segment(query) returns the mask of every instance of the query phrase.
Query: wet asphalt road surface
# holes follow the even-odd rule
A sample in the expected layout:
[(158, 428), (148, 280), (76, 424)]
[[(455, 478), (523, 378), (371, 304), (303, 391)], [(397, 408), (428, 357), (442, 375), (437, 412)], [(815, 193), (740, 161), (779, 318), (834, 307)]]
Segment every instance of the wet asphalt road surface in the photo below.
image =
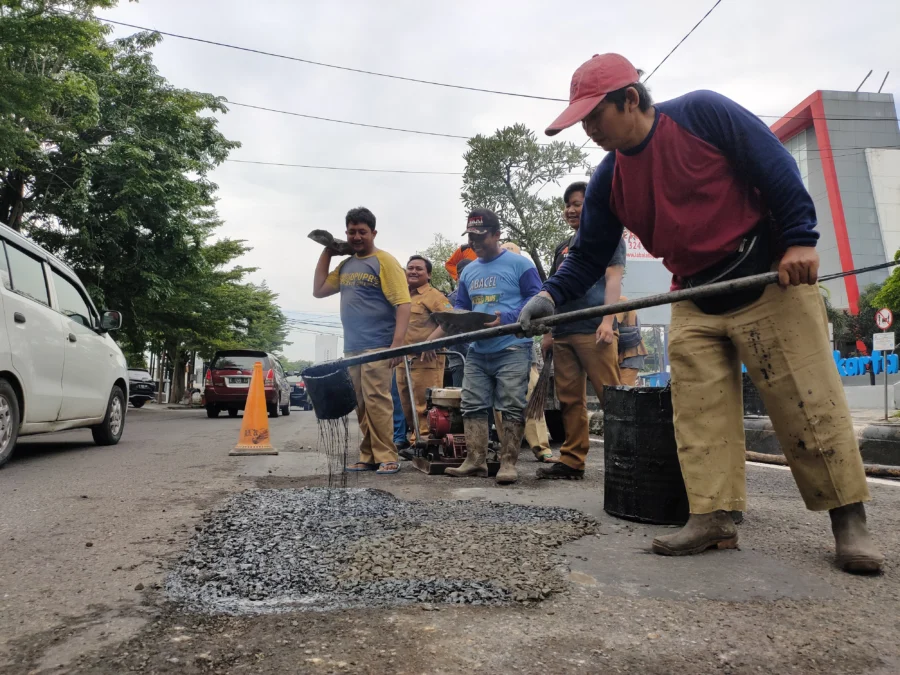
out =
[(237, 617), (190, 614), (166, 601), (163, 586), (166, 573), (188, 547), (206, 513), (236, 491), (327, 485), (325, 458), (315, 452), (316, 424), (310, 412), (272, 420), (271, 437), (282, 454), (272, 457), (227, 457), (239, 434), (240, 419), (207, 419), (204, 412), (148, 408), (129, 411), (124, 441), (112, 449), (94, 446), (87, 431), (26, 439), (0, 477), (0, 674), (57, 673), (507, 672), (755, 673), (759, 672), (900, 673), (900, 583), (895, 562), (900, 546), (900, 485), (874, 480), (870, 523), (889, 557), (886, 574), (877, 578), (853, 578), (833, 569), (827, 515), (806, 512), (787, 470), (757, 467), (748, 469), (749, 511), (741, 532), (741, 549), (674, 560), (648, 554), (650, 539), (667, 528), (634, 524), (607, 516), (602, 510), (602, 447), (593, 447), (585, 482), (535, 482), (530, 452), (521, 454), (522, 481), (508, 489), (487, 480), (426, 477), (405, 464), (399, 476), (354, 476), (350, 486), (385, 488), (401, 498), (483, 500), (579, 509), (601, 521), (599, 533), (564, 545), (557, 572), (566, 580), (565, 591), (540, 602), (497, 607), (413, 606)]

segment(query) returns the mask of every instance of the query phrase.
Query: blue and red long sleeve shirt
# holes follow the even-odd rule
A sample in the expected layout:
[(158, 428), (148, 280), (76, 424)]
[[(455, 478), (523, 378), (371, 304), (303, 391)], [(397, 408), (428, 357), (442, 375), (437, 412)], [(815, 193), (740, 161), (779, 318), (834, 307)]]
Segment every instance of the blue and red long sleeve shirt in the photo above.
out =
[(593, 173), (587, 189), (579, 230), (565, 262), (543, 286), (558, 305), (583, 295), (604, 272), (621, 239), (624, 226), (638, 237), (646, 249), (673, 273), (673, 287), (679, 287), (679, 280), (711, 267), (732, 253), (766, 213), (771, 213), (780, 228), (782, 246), (814, 246), (817, 241), (815, 206), (802, 181), (796, 161), (765, 124), (749, 111), (724, 96), (710, 91), (696, 91), (655, 106), (655, 119), (649, 136), (633, 150), (610, 152)]

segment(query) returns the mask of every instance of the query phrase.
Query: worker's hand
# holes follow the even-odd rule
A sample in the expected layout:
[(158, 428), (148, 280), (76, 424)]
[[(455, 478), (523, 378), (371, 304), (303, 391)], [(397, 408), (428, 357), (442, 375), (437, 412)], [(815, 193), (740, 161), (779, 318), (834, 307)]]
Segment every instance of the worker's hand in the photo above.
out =
[[(391, 358), (390, 365), (392, 369), (400, 365), (404, 362), (402, 356)], [(402, 343), (396, 344), (392, 342), (390, 349), (398, 348), (404, 346)]]
[(491, 322), (484, 325), (484, 328), (489, 328), (496, 327), (501, 325), (501, 312), (496, 310), (495, 315), (495, 320)]
[(422, 362), (427, 363), (433, 362), (438, 358), (434, 350), (424, 352), (418, 356)]
[(598, 327), (595, 334), (596, 340), (596, 344), (613, 344), (616, 338), (613, 328), (613, 316), (606, 316)]
[(552, 335), (548, 333), (543, 336), (541, 343), (541, 351), (545, 359), (549, 357), (550, 353), (552, 352), (553, 340)]
[(787, 249), (778, 266), (778, 282), (780, 286), (785, 287), (789, 285), (797, 286), (803, 284), (815, 285), (818, 279), (819, 257), (814, 247), (800, 246), (792, 246)]
[(555, 312), (555, 304), (551, 296), (546, 291), (542, 291), (529, 300), (523, 308), (518, 318), (525, 333), (528, 334), (533, 330), (533, 322), (545, 317), (552, 316)]

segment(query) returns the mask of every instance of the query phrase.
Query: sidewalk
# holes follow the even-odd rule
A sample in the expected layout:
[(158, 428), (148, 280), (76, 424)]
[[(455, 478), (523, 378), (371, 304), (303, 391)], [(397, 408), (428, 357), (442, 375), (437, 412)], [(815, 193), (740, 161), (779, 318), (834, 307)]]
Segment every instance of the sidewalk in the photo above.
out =
[[(850, 410), (864, 463), (891, 466), (900, 466), (900, 418), (892, 417), (885, 422), (883, 410)], [(745, 417), (746, 450), (781, 456), (782, 452), (768, 417)]]

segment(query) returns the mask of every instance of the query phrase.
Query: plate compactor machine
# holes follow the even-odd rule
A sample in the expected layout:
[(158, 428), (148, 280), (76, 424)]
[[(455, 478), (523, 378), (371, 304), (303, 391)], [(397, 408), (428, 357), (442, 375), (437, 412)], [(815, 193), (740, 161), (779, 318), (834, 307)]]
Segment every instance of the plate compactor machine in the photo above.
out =
[[(416, 439), (408, 455), (417, 469), (429, 475), (439, 475), (444, 473), (445, 469), (460, 466), (466, 457), (467, 451), (461, 407), (461, 389), (456, 387), (446, 387), (426, 390), (426, 419), (428, 427), (428, 435), (424, 438), (420, 436), (418, 414), (413, 403), (412, 410)], [(488, 449), (487, 460), (489, 477), (496, 475), (500, 465), (497, 445), (491, 441)], [(412, 382), (409, 367), (409, 358), (405, 357), (405, 370), (409, 391), (414, 399)]]

